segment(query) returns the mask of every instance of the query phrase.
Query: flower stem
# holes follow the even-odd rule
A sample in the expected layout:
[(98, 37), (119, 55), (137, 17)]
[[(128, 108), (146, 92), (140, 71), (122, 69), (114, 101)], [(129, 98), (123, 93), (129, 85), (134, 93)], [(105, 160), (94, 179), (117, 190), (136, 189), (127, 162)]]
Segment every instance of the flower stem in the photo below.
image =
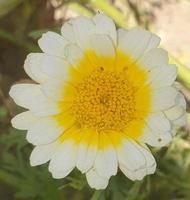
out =
[[(189, 135), (190, 135), (190, 113), (187, 112), (187, 127)], [(190, 138), (190, 137), (189, 136), (189, 138)]]
[(97, 8), (104, 12), (112, 18), (113, 18), (113, 19), (118, 25), (119, 26), (127, 29), (128, 27), (128, 25), (127, 20), (126, 20), (124, 15), (108, 2), (104, 0), (89, 0), (88, 2), (90, 3)]
[(69, 9), (70, 7), (73, 11), (74, 10), (83, 15), (89, 17), (93, 16), (93, 12), (92, 12), (88, 9), (83, 6), (77, 2), (71, 2), (67, 5), (69, 5)]
[(186, 87), (189, 89), (190, 89), (190, 70), (177, 59), (174, 57), (170, 55), (170, 62), (171, 64), (175, 64), (177, 66), (178, 70), (178, 77), (177, 77), (180, 82)]

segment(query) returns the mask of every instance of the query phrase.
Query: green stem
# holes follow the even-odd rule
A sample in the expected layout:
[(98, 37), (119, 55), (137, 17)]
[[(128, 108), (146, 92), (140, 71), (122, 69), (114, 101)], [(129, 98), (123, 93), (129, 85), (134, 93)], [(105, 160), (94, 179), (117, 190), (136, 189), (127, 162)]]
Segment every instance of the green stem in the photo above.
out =
[(38, 50), (35, 45), (32, 44), (18, 39), (16, 36), (9, 32), (5, 30), (1, 29), (0, 30), (0, 39), (2, 39), (7, 41), (13, 44), (21, 47), (26, 49), (29, 52), (33, 51), (33, 52)]
[(103, 193), (103, 191), (101, 190), (97, 190), (99, 191), (95, 191), (90, 199), (91, 200), (96, 200), (100, 199), (100, 198)]
[(67, 5), (69, 5), (69, 9), (70, 7), (73, 11), (74, 10), (83, 15), (89, 17), (93, 16), (93, 12), (92, 12), (83, 6), (81, 5), (77, 2), (72, 2)]
[(104, 0), (89, 0), (88, 2), (90, 3), (97, 8), (101, 10), (111, 17), (118, 25), (119, 26), (127, 29), (128, 27), (127, 21), (126, 20), (123, 14), (120, 12), (113, 6), (108, 2)]
[(189, 89), (190, 89), (190, 70), (179, 61), (177, 59), (170, 55), (170, 62), (171, 64), (175, 64), (177, 66), (178, 70), (178, 80), (185, 86)]
[(21, 184), (19, 179), (14, 175), (13, 175), (10, 173), (2, 169), (0, 169), (0, 181), (4, 183), (8, 184), (16, 188), (17, 188), (19, 184)]

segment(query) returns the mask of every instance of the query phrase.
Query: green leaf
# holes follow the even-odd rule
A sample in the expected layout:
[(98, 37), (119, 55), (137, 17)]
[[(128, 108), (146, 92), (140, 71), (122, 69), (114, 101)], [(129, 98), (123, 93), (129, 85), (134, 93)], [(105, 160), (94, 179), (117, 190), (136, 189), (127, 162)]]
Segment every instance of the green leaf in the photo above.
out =
[(99, 191), (95, 191), (90, 199), (91, 200), (100, 200), (101, 195), (102, 197), (103, 191), (101, 190), (97, 190)]
[(40, 30), (34, 30), (29, 33), (28, 36), (32, 38), (32, 39), (36, 39), (35, 40), (40, 38), (42, 35), (44, 33), (50, 30), (46, 29), (42, 29)]
[(139, 192), (141, 187), (143, 183), (143, 181), (138, 181), (134, 182), (134, 183), (132, 187), (128, 192), (127, 197), (128, 200), (133, 200), (137, 199), (138, 195), (139, 197)]
[(5, 107), (1, 106), (0, 109), (0, 120), (6, 117), (8, 113)]

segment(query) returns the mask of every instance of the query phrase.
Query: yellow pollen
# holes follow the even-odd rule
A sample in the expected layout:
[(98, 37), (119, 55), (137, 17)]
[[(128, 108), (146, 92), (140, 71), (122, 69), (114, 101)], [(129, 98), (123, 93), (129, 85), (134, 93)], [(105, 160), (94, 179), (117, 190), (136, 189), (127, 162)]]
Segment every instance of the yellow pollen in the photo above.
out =
[(81, 140), (87, 145), (98, 145), (98, 148), (104, 148), (110, 145), (110, 141), (115, 146), (120, 145), (123, 137), (131, 138), (137, 141), (142, 134), (146, 118), (151, 110), (151, 105), (152, 89), (146, 82), (148, 75), (138, 63), (134, 63), (127, 55), (118, 49), (116, 49), (116, 57), (103, 56), (99, 56), (91, 49), (84, 51), (84, 55), (76, 65), (77, 66), (69, 66), (68, 70), (69, 74), (69, 84), (65, 84), (63, 88), (63, 99), (58, 102), (58, 106), (62, 112), (55, 116), (58, 125), (65, 128), (64, 133), (59, 138), (60, 143), (70, 138), (75, 144), (79, 144)]
[(120, 131), (124, 130), (128, 123), (134, 119), (135, 111), (135, 88), (130, 81), (126, 79), (122, 72), (112, 71), (105, 70), (103, 67), (98, 67), (98, 69), (94, 70), (91, 74), (83, 78), (83, 79), (76, 87), (76, 92), (75, 97), (73, 101), (71, 109), (71, 113), (77, 123), (79, 127), (88, 128), (94, 129), (99, 132), (109, 130)]

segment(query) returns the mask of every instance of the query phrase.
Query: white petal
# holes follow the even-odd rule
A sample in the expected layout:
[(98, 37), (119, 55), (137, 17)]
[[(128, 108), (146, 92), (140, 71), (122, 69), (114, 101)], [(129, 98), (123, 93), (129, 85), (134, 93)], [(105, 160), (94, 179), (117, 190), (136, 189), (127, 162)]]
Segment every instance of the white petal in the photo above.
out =
[(146, 168), (142, 168), (141, 170), (141, 168), (135, 171), (132, 171), (128, 169), (125, 165), (121, 164), (119, 166), (120, 169), (126, 177), (127, 177), (131, 180), (133, 181), (138, 180), (142, 180), (146, 175)]
[(157, 67), (166, 66), (168, 63), (168, 53), (164, 50), (160, 48), (154, 48), (156, 49), (152, 49), (144, 54), (139, 60), (138, 62), (140, 66), (141, 66), (146, 70), (148, 71), (152, 69)]
[(65, 82), (63, 78), (63, 80), (59, 79), (49, 79), (49, 80), (41, 84), (41, 89), (46, 96), (51, 99), (57, 101), (62, 101), (64, 96), (64, 87), (66, 83)]
[(122, 143), (117, 149), (117, 153), (119, 165), (124, 164), (122, 165), (126, 165), (129, 170), (134, 171), (138, 170), (140, 168), (145, 168), (146, 164), (144, 157), (141, 154), (137, 149), (133, 143), (131, 141), (124, 139)]
[(95, 26), (92, 20), (88, 18), (81, 16), (74, 19), (76, 20), (73, 20), (73, 30), (74, 30), (77, 43), (82, 49), (88, 48), (89, 46), (89, 37), (93, 34), (95, 33)]
[(178, 130), (178, 128), (186, 125), (187, 123), (187, 113), (184, 113), (181, 117), (171, 122), (174, 124), (175, 128), (177, 128)]
[(172, 139), (172, 135), (171, 131), (169, 132), (162, 132), (150, 130), (150, 128), (146, 126), (144, 129), (143, 135), (141, 137), (141, 141), (150, 145), (154, 147), (161, 147), (166, 145), (170, 143)]
[(121, 28), (117, 29), (117, 43), (119, 43), (120, 39), (121, 41), (123, 37), (124, 38), (127, 31), (128, 30), (122, 29), (124, 28)]
[(53, 177), (59, 179), (59, 178), (63, 178), (69, 174), (74, 168), (76, 164), (77, 146), (75, 145), (70, 141), (67, 141), (62, 144), (61, 145), (54, 155), (50, 162), (49, 166), (49, 170), (52, 174)]
[(35, 166), (43, 164), (47, 162), (52, 158), (55, 153), (57, 148), (58, 148), (59, 144), (57, 142), (53, 142), (55, 143), (52, 143), (45, 145), (36, 146), (33, 150), (30, 156), (30, 164), (31, 166)]
[(75, 33), (73, 27), (72, 22), (76, 19), (71, 18), (73, 19), (71, 19), (65, 23), (64, 24), (61, 29), (61, 33), (64, 38), (69, 41), (73, 43), (76, 43)]
[(27, 57), (24, 64), (24, 69), (27, 74), (35, 81), (40, 83), (46, 81), (48, 78), (47, 74), (44, 73), (41, 68), (41, 58), (43, 54), (41, 53), (30, 53)]
[(177, 71), (176, 66), (172, 65), (168, 65), (166, 66), (162, 66), (155, 68), (150, 71), (148, 75), (149, 77), (148, 84), (151, 84), (152, 87), (157, 88), (163, 87), (165, 86), (169, 86), (173, 84), (175, 80), (177, 75)]
[(56, 33), (52, 32), (46, 32), (48, 33), (44, 33), (40, 39), (39, 38), (38, 43), (43, 52), (48, 53), (46, 54), (57, 56), (64, 57), (64, 52), (65, 46), (68, 42), (60, 35)]
[(104, 189), (107, 187), (109, 179), (104, 178), (98, 175), (98, 174), (95, 169), (92, 168), (92, 169), (87, 172), (86, 175), (87, 181), (91, 188), (93, 188), (97, 190)]
[(68, 44), (65, 49), (65, 56), (68, 63), (74, 66), (79, 63), (80, 59), (83, 57), (83, 53), (81, 49), (77, 46), (74, 44)]
[(169, 120), (173, 121), (172, 122), (180, 118), (182, 118), (178, 121), (182, 121), (181, 122), (184, 126), (186, 122), (185, 116), (183, 115), (186, 115), (186, 102), (184, 97), (179, 91), (175, 101), (175, 105), (171, 108), (165, 111), (165, 113)]
[(13, 127), (17, 129), (24, 130), (30, 129), (29, 128), (29, 127), (41, 118), (38, 117), (33, 115), (30, 111), (26, 111), (26, 112), (21, 113), (15, 116), (11, 121)]
[(184, 96), (180, 93), (179, 92), (176, 99), (176, 103), (174, 107), (166, 111), (165, 110), (166, 115), (171, 121), (173, 125), (173, 129), (175, 130), (174, 133), (175, 133), (177, 129), (181, 127), (186, 125), (187, 123), (187, 119), (186, 106), (186, 102)]
[(178, 93), (178, 92), (175, 88), (171, 87), (163, 87), (152, 91), (152, 111), (154, 112), (162, 110), (165, 110), (171, 108), (174, 104), (175, 106), (175, 100)]
[[(72, 26), (73, 33), (74, 31), (74, 37), (78, 46), (82, 49), (90, 48), (89, 47), (89, 37), (93, 34), (95, 33), (95, 26), (92, 20), (86, 17), (82, 16), (75, 18), (68, 22), (72, 25)], [(62, 33), (64, 37), (64, 29), (62, 29)], [(74, 43), (73, 40), (72, 43)], [(68, 29), (68, 24), (67, 27)], [(69, 28), (70, 29), (71, 31), (71, 28)]]
[(29, 74), (31, 78), (33, 78), (35, 81), (35, 76), (39, 76), (43, 75), (45, 77), (39, 82), (44, 82), (50, 78), (52, 77), (55, 78), (63, 78), (67, 77), (67, 69), (68, 63), (63, 59), (59, 57), (49, 55), (42, 53), (31, 53), (27, 58), (25, 66), (24, 66), (26, 71), (29, 70), (33, 73), (31, 74), (33, 75)]
[(168, 119), (172, 121), (177, 119), (181, 117), (184, 113), (185, 112), (183, 108), (179, 106), (175, 106), (165, 111), (164, 112)]
[(58, 126), (57, 122), (52, 118), (48, 117), (43, 117), (45, 118), (42, 118), (37, 122), (31, 126), (28, 130), (27, 135), (27, 137), (26, 137), (29, 142), (35, 145), (37, 145), (46, 144), (51, 142), (57, 139), (63, 132), (63, 127)]
[(186, 125), (187, 124), (187, 120), (186, 105), (187, 107), (186, 102), (184, 96), (180, 93), (178, 93), (178, 96), (176, 100), (176, 105), (180, 106), (179, 107), (183, 109), (183, 113), (182, 114), (179, 118), (172, 121), (172, 122), (174, 125), (174, 127), (178, 129), (178, 128)]
[(118, 147), (117, 152), (119, 164), (119, 166), (121, 170), (129, 179), (134, 180), (141, 180), (145, 175), (154, 173), (156, 166), (155, 160), (150, 151), (145, 147), (139, 145), (133, 142), (131, 142), (128, 140), (124, 140), (120, 147)]
[(138, 59), (147, 51), (158, 46), (160, 41), (160, 38), (156, 36), (156, 35), (149, 32), (140, 28), (134, 28), (126, 32), (125, 36), (123, 33), (121, 38), (118, 38), (118, 47), (128, 55), (134, 60), (136, 60)]
[(40, 89), (40, 85), (34, 84), (16, 84), (12, 86), (9, 93), (10, 95), (17, 104), (23, 107), (29, 108), (30, 106), (30, 101), (29, 101), (31, 97), (31, 95), (33, 96), (37, 96), (38, 92), (39, 94)]
[(136, 146), (142, 154), (143, 154), (146, 161), (146, 174), (153, 174), (155, 172), (156, 168), (156, 162), (152, 154), (148, 148), (147, 146), (141, 146), (137, 144), (135, 144)]
[(93, 165), (96, 157), (97, 150), (96, 146), (92, 145), (90, 145), (88, 146), (81, 142), (79, 145), (78, 149), (77, 158), (77, 162), (76, 167), (83, 173), (87, 172)]
[(168, 119), (162, 112), (156, 112), (158, 113), (153, 113), (148, 116), (146, 120), (146, 122), (149, 128), (154, 131), (161, 132), (165, 132), (170, 131), (171, 127), (170, 121)]
[(109, 38), (108, 36), (99, 34), (99, 35), (97, 34), (93, 34), (95, 35), (92, 35), (90, 39), (91, 43), (91, 45), (93, 49), (99, 57), (100, 56), (106, 56), (115, 57), (115, 50), (113, 44), (113, 43)]
[(117, 41), (117, 34), (115, 25), (112, 19), (109, 17), (103, 14), (102, 14), (99, 13), (95, 15), (92, 20), (93, 20), (96, 26), (95, 29), (96, 27), (96, 33), (98, 34), (102, 34), (106, 35), (105, 34), (109, 36), (112, 40), (115, 45), (116, 45)]
[(186, 99), (185, 101), (184, 95), (183, 95), (179, 92), (177, 97), (176, 100), (176, 105), (177, 105), (181, 107), (185, 110), (186, 110), (186, 105), (187, 107), (186, 103)]
[(40, 85), (34, 84), (17, 84), (12, 86), (10, 92), (9, 91), (10, 96), (14, 99), (15, 103), (21, 106), (29, 109), (35, 114), (39, 116), (45, 116), (50, 115), (57, 114), (61, 111), (60, 110), (56, 104), (45, 97), (42, 92), (40, 88)]
[(97, 172), (101, 177), (108, 178), (112, 176), (112, 175), (116, 175), (117, 171), (117, 166), (118, 168), (117, 162), (117, 158), (115, 150), (113, 147), (114, 146), (109, 145), (111, 146), (104, 148), (106, 149), (99, 150), (97, 153), (96, 159), (94, 165), (95, 168)]

